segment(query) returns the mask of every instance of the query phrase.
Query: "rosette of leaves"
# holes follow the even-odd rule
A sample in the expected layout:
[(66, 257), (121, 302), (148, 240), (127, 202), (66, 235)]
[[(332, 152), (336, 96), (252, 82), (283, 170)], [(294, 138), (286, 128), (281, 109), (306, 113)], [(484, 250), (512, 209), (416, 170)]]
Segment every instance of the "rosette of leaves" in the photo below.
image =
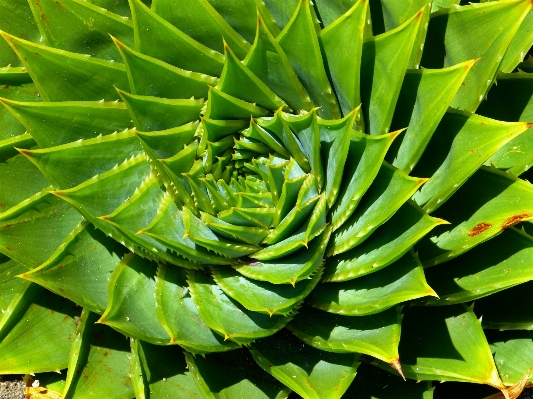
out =
[(531, 284), (533, 277), (533, 188), (526, 178), (533, 159), (533, 78), (530, 61), (521, 62), (533, 41), (531, 0), (515, 0), (463, 5), (454, 0), (373, 1), (361, 0), (238, 0), (129, 0), (0, 0), (0, 66), (0, 180), (0, 373), (34, 374), (42, 386), (31, 390), (72, 398), (286, 398), (292, 391), (304, 398), (432, 398), (432, 381), (452, 381), (496, 388), (502, 397), (515, 398), (533, 379), (528, 372), (533, 363)]

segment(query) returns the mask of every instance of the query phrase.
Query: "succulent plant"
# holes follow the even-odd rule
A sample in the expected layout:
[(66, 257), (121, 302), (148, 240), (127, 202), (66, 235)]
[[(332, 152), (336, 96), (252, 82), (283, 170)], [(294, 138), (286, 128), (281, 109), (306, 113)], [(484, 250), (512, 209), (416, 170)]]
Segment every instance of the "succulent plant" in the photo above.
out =
[(457, 0), (315, 0), (129, 0), (0, 0), (0, 88), (0, 374), (30, 374), (40, 381), (28, 393), (68, 398), (287, 398), (291, 391), (305, 399), (364, 398), (432, 399), (434, 381), (454, 381), (466, 386), (497, 388), (497, 396), (514, 399), (533, 381), (533, 304), (531, 299), (533, 264), (533, 187), (527, 180), (533, 156), (533, 66), (523, 58), (533, 43), (533, 3), (529, 0), (506, 0), (463, 5)]

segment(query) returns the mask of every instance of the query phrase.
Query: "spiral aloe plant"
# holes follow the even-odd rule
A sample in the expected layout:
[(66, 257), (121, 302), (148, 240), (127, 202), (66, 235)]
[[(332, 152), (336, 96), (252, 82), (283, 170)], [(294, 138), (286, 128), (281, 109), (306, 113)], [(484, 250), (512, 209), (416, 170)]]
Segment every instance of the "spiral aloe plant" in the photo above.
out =
[(533, 43), (533, 3), (529, 0), (506, 0), (462, 6), (457, 0), (263, 0), (0, 0), (0, 89), (0, 374), (30, 374), (41, 383), (28, 393), (68, 398), (173, 398), (282, 399), (295, 394), (307, 399), (433, 398), (433, 381), (473, 382), (456, 386), (496, 387), (497, 396), (514, 399), (533, 379), (529, 372), (533, 364), (533, 235), (533, 187), (527, 180), (533, 152), (533, 67), (523, 57)]

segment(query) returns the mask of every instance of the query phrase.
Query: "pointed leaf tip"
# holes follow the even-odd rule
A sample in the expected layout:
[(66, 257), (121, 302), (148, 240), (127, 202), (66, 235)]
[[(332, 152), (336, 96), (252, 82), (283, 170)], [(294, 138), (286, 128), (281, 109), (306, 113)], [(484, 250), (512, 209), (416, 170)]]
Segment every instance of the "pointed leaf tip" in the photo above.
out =
[(389, 363), (400, 375), (403, 379), (405, 382), (406, 380), (406, 379), (403, 373), (403, 372), (399, 358), (395, 358), (397, 359), (394, 359)]

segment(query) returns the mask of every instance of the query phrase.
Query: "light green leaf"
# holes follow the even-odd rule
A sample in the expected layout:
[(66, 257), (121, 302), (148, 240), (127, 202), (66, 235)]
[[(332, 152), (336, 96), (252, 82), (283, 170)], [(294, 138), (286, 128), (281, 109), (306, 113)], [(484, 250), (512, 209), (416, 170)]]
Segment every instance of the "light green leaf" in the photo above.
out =
[(139, 0), (130, 1), (135, 31), (135, 49), (141, 53), (147, 55), (183, 69), (198, 72), (202, 72), (212, 76), (219, 76), (222, 70), (223, 64), (222, 48), (217, 52), (196, 41), (187, 34), (187, 30), (180, 30), (156, 14), (160, 2), (154, 2), (155, 9), (151, 10)]
[(363, 107), (363, 114), (367, 132), (373, 135), (381, 135), (389, 132), (395, 106), (399, 96), (402, 83), (412, 55), (421, 26), (424, 15), (428, 11), (425, 7), (399, 27), (381, 35), (375, 36), (364, 43), (361, 62), (361, 95)]
[(86, 222), (74, 229), (57, 248), (55, 252), (46, 262), (29, 272), (21, 273), (20, 277), (38, 284), (94, 312), (102, 314), (108, 303), (108, 282), (113, 271), (126, 251), (125, 249)]
[[(434, 14), (430, 20), (422, 61), (422, 65), (428, 68), (440, 68), (455, 65), (472, 59), (481, 58), (468, 75), (450, 106), (458, 109), (474, 112), (481, 102), (493, 82), (502, 60), (509, 45), (523, 20), (531, 8), (531, 2), (518, 0), (476, 4), (445, 10)], [(463, 28), (468, 25), (467, 31)]]
[(149, 96), (139, 96), (127, 93), (119, 90), (119, 95), (128, 107), (133, 122), (138, 130), (143, 132), (158, 131), (173, 128), (199, 119), (199, 113), (204, 105), (204, 101), (200, 99), (167, 99)]
[[(286, 103), (280, 98), (262, 81), (236, 57), (227, 44), (224, 49), (225, 59), (224, 67), (217, 88), (223, 92), (249, 102), (254, 103), (266, 109), (274, 110), (287, 107)], [(246, 86), (246, 90), (241, 89)]]
[(191, 37), (201, 43), (221, 53), (223, 52), (223, 40), (230, 46), (239, 58), (244, 58), (250, 47), (249, 43), (240, 36), (224, 19), (207, 0), (190, 0), (186, 4), (176, 0), (155, 0), (152, 7), (153, 11), (164, 18)]
[(130, 377), (129, 361), (130, 356), (128, 339), (110, 328), (95, 323), (98, 318), (95, 314), (84, 309), (80, 318), (73, 344), (70, 352), (67, 379), (63, 394), (65, 399), (88, 399), (96, 395), (103, 397), (129, 399), (135, 397)]
[(347, 221), (337, 230), (333, 232), (328, 256), (332, 256), (349, 250), (363, 242), (381, 225), (393, 216), (396, 212), (415, 192), (426, 180), (409, 176), (385, 162), (357, 208)]
[[(401, 322), (401, 308), (391, 309), (369, 316), (350, 316), (338, 315), (322, 311), (310, 306), (303, 306), (287, 327), (293, 333), (309, 345), (325, 351), (340, 353), (360, 353), (369, 355), (388, 363), (398, 362), (398, 345), (400, 340)], [(320, 323), (315, 322), (320, 319)]]
[(533, 219), (533, 187), (529, 182), (518, 179), (508, 173), (504, 173), (494, 168), (482, 167), (455, 193), (445, 205), (439, 209), (435, 216), (439, 216), (452, 224), (453, 228), (443, 226), (437, 231), (438, 235), (423, 239), (417, 246), (417, 251), (425, 267), (429, 267), (444, 262), (465, 252), (500, 233), (505, 229), (525, 220)]
[(533, 238), (524, 232), (514, 228), (509, 228), (493, 239), (444, 264), (426, 270), (428, 282), (436, 291), (440, 300), (429, 300), (427, 304), (438, 305), (445, 305), (465, 302), (480, 298), (533, 279), (532, 267)]
[(500, 66), (500, 70), (503, 72), (512, 72), (519, 63), (523, 61), (525, 56), (533, 44), (533, 31), (531, 27), (533, 23), (533, 11), (530, 10), (526, 17), (523, 20), (515, 35), (511, 41)]
[(209, 85), (214, 85), (218, 82), (217, 78), (208, 76), (202, 73), (188, 71), (178, 68), (152, 57), (146, 56), (131, 49), (119, 41), (114, 39), (116, 45), (124, 61), (129, 81), (132, 94), (137, 95), (156, 96), (154, 97), (187, 99), (190, 98), (204, 98), (207, 96)]
[[(493, 85), (489, 92), (487, 100), (481, 103), (477, 113), (481, 115), (500, 120), (512, 122), (533, 122), (533, 74), (529, 73), (518, 72), (510, 74), (499, 73), (497, 77), (497, 85)], [(486, 162), (492, 164), (498, 168), (508, 171), (517, 176), (530, 168), (533, 163), (531, 144), (533, 136), (533, 128), (529, 130), (505, 144)], [(503, 94), (512, 92), (514, 96), (507, 96)]]
[(488, 384), (498, 388), (504, 388), (499, 376), (488, 344), (479, 321), (471, 310), (460, 305), (435, 308), (425, 308), (415, 307), (411, 308), (405, 313), (402, 324), (402, 336), (399, 349), (402, 369), (406, 377), (419, 380), (461, 381)]
[(248, 264), (233, 266), (237, 271), (247, 277), (255, 280), (266, 281), (275, 284), (293, 284), (309, 277), (314, 273), (321, 264), (330, 235), (330, 230), (326, 229), (320, 236), (310, 242), (307, 248), (302, 248), (295, 252), (287, 256), (271, 260), (264, 260), (256, 262), (252, 262)]
[(190, 352), (195, 353), (201, 353), (222, 352), (234, 349), (238, 347), (234, 342), (227, 340), (210, 329), (202, 319), (193, 300), (187, 283), (184, 269), (172, 266), (159, 265), (156, 278), (155, 299), (156, 306), (155, 311), (159, 322), (165, 329), (171, 338), (169, 342), (179, 344)]
[(321, 107), (318, 112), (321, 116), (332, 119), (336, 119), (340, 117), (340, 110), (328, 79), (325, 69), (314, 24), (313, 17), (309, 0), (302, 0), (298, 4), (293, 16), (287, 25), (276, 39), (281, 47), (287, 55), (297, 75), (314, 104)]
[[(432, 177), (430, 181), (423, 186), (412, 198), (428, 212), (432, 212), (442, 205), (474, 172), (502, 146), (528, 129), (531, 125), (527, 123), (512, 123), (502, 122), (486, 118), (473, 114), (457, 111), (447, 111), (422, 157), (412, 173), (418, 176)], [(447, 154), (444, 149), (451, 148)]]
[(344, 315), (368, 315), (378, 313), (402, 302), (427, 296), (435, 296), (435, 292), (426, 282), (423, 269), (418, 259), (410, 252), (385, 269), (362, 277), (343, 282), (322, 283), (308, 296), (306, 302), (315, 307), (329, 312)]
[(229, 339), (239, 344), (248, 344), (256, 339), (268, 336), (273, 334), (282, 328), (285, 324), (289, 322), (290, 318), (277, 315), (270, 316), (247, 310), (237, 302), (226, 295), (210, 276), (197, 271), (190, 271), (188, 275), (188, 280), (191, 295), (200, 315), (206, 324), (212, 329), (223, 336), (225, 340)]
[(29, 282), (20, 286), (18, 294), (11, 302), (0, 320), (0, 373), (5, 374), (27, 374), (48, 371), (56, 371), (66, 368), (68, 361), (69, 351), (76, 329), (76, 317), (80, 315), (75, 304), (56, 295), (35, 284)]
[(440, 69), (420, 69), (408, 70), (405, 76), (399, 96), (392, 123), (392, 129), (399, 129), (408, 127), (406, 133), (395, 141), (387, 156), (387, 160), (392, 161), (392, 164), (407, 173), (411, 172), (422, 155), (433, 134), (466, 76), (476, 61), (472, 60), (451, 67)]
[[(319, 40), (325, 55), (329, 72), (342, 111), (345, 116), (361, 104), (360, 87), (360, 81), (361, 59), (365, 27), (368, 10), (368, 2), (361, 0), (356, 2), (349, 10), (320, 32)], [(320, 11), (322, 2), (317, 4)]]
[(287, 315), (292, 312), (295, 308), (315, 287), (319, 281), (323, 271), (319, 269), (308, 279), (300, 281), (292, 286), (287, 284), (274, 284), (267, 282), (248, 279), (234, 269), (228, 268), (211, 268), (212, 275), (215, 281), (222, 290), (229, 296), (236, 300), (248, 310), (268, 314), (271, 316), (275, 314)]
[(130, 116), (124, 104), (113, 102), (83, 102), (79, 101), (73, 102), (23, 102), (0, 99), (6, 108), (10, 110), (41, 147), (52, 147), (72, 142), (81, 139), (93, 138), (100, 134), (105, 135), (133, 127)]
[[(507, 386), (512, 386), (520, 382), (525, 375), (529, 373), (530, 368), (533, 363), (533, 333), (529, 331), (512, 331), (498, 332), (492, 331), (487, 337), (492, 352), (494, 356), (495, 363), (503, 382)], [(527, 379), (527, 383), (533, 382), (533, 375)]]
[(119, 98), (114, 86), (124, 89), (128, 87), (127, 75), (123, 64), (92, 58), (88, 55), (73, 53), (48, 47), (11, 36), (4, 32), (2, 35), (23, 61), (24, 65), (31, 76), (43, 99), (49, 101), (55, 101), (84, 100), (88, 101), (107, 100), (118, 100)]
[(448, 223), (440, 219), (430, 217), (412, 201), (408, 201), (385, 223), (374, 232), (374, 238), (366, 241), (360, 245), (344, 253), (326, 259), (326, 266), (323, 281), (344, 281), (375, 272), (391, 264), (402, 256), (418, 241), (438, 225)]
[(303, 110), (310, 110), (312, 106), (311, 100), (299, 80), (287, 56), (267, 27), (268, 21), (258, 17), (257, 22), (257, 31), (254, 43), (243, 62), (255, 75), (265, 83), (277, 94), (296, 112)]
[(118, 59), (119, 55), (110, 38), (110, 34), (131, 45), (133, 44), (133, 31), (131, 21), (85, 1), (75, 0), (61, 0), (61, 7), (53, 0), (31, 0), (29, 3), (40, 31), (43, 35), (43, 42), (52, 47), (73, 52), (87, 54), (112, 61)]
[(106, 310), (98, 322), (108, 325), (127, 335), (160, 345), (169, 343), (170, 337), (158, 321), (155, 312), (155, 302), (154, 297), (156, 265), (130, 253), (124, 256), (121, 262), (115, 269), (109, 281), (109, 299)]

